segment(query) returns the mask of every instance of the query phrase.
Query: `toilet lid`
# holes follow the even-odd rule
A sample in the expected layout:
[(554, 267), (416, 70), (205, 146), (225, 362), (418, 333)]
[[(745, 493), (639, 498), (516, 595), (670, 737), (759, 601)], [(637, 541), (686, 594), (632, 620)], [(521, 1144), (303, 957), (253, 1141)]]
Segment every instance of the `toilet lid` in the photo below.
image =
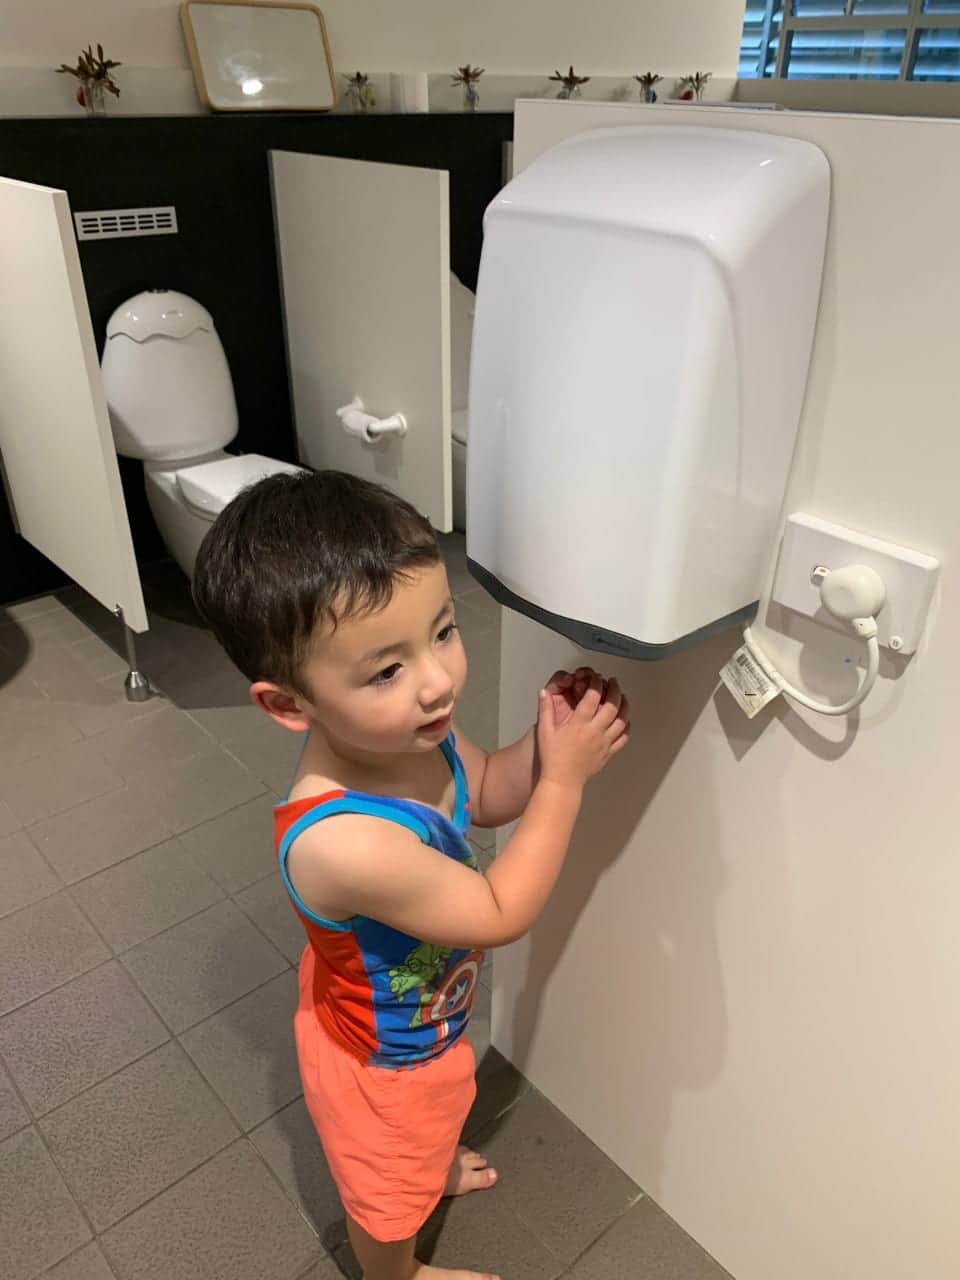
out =
[(303, 468), (258, 454), (245, 454), (227, 457), (175, 471), (177, 484), (186, 502), (200, 512), (215, 517), (244, 488), (269, 475), (284, 473), (295, 474), (302, 472)]

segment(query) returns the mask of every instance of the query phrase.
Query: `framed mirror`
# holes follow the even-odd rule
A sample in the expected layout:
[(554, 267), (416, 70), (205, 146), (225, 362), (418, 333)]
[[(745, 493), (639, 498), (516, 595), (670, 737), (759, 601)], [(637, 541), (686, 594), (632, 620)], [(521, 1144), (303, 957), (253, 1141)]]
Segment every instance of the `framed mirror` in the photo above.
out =
[(214, 111), (277, 110), (331, 110), (336, 104), (335, 78), (322, 12), (310, 3), (275, 3), (270, 0), (185, 0), (179, 11), (199, 96)]

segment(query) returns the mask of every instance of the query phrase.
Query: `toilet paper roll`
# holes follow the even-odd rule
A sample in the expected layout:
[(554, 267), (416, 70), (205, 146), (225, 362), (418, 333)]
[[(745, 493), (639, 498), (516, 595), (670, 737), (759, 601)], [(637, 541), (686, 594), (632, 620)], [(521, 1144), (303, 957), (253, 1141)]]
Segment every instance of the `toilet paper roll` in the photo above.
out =
[(426, 73), (391, 73), (390, 79), (392, 108), (395, 112), (408, 113), (426, 113), (429, 109), (428, 78)]

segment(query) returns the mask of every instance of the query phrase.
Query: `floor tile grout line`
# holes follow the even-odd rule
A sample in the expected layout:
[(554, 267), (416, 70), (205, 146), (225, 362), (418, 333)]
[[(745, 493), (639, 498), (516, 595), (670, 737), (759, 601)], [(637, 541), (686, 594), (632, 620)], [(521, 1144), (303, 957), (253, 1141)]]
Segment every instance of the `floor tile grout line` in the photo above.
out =
[[(23, 834), (41, 859), (55, 877), (60, 887), (55, 892), (68, 888), (61, 875), (30, 834), (30, 828), (22, 826), (16, 831), (8, 833), (8, 836), (0, 837), (0, 841), (16, 834)], [(0, 920), (5, 920), (12, 917), (27, 906), (33, 905), (37, 902), (43, 901), (45, 897), (49, 897), (53, 894), (47, 894), (31, 903), (25, 904), (25, 907), (17, 908), (13, 911), (0, 916)]]
[[(535, 1088), (524, 1075), (518, 1073), (527, 1085), (526, 1089), (492, 1117), (487, 1119), (479, 1129), (469, 1131), (469, 1144), (479, 1144), (484, 1138), (488, 1130), (500, 1121), (524, 1099), (529, 1091)], [(464, 1129), (464, 1135), (466, 1135), (466, 1129)]]
[[(287, 963), (286, 968), (237, 998), (221, 1008), (205, 1016), (199, 1021), (191, 1025), (180, 1032), (170, 1032), (178, 1042), (193, 1062), (193, 1057), (186, 1045), (182, 1044), (181, 1038), (202, 1026), (207, 1022), (222, 1015), (225, 1011), (233, 1007), (245, 999), (261, 991), (271, 983), (278, 981), (289, 973), (296, 973), (297, 971), (295, 967)], [(296, 1011), (296, 1006), (292, 1005), (290, 1011), (290, 1038), (293, 1042), (293, 1018)], [(202, 1069), (196, 1064), (203, 1075)], [(259, 1120), (258, 1124), (264, 1122)]]
[[(217, 750), (205, 750), (203, 751), (196, 751), (184, 756), (178, 756), (174, 759), (177, 764), (188, 764), (198, 760), (216, 757)], [(142, 772), (135, 775), (131, 775), (121, 774), (125, 785), (130, 786), (137, 784), (144, 786), (149, 785)], [(105, 730), (102, 734), (97, 734), (85, 739), (86, 742), (96, 743), (97, 739), (109, 732), (126, 726), (112, 726), (112, 729)], [(220, 750), (224, 750), (223, 745), (217, 740), (212, 738), (213, 745)], [(202, 729), (201, 725), (197, 724), (197, 727)], [(137, 723), (136, 721), (126, 723)], [(204, 729), (203, 733), (208, 733)], [(97, 797), (91, 797), (92, 800)]]
[(11, 1087), (23, 1110), (24, 1114), (27, 1118), (25, 1122), (4, 1138), (3, 1142), (36, 1122), (33, 1112), (13, 1075), (8, 1062), (0, 1051), (0, 1062), (3, 1066)]
[(578, 1252), (570, 1263), (565, 1263), (564, 1259), (559, 1256), (549, 1242), (541, 1235), (541, 1231), (530, 1223), (524, 1216), (520, 1207), (514, 1210), (515, 1215), (525, 1229), (555, 1258), (562, 1269), (561, 1275), (576, 1265), (580, 1259), (596, 1245), (632, 1208), (632, 1204), (623, 1210), (617, 1213), (613, 1217), (585, 1247)]
[[(117, 957), (112, 954), (95, 962), (64, 980), (28, 999), (7, 1009), (0, 1010), (0, 1022), (12, 1014), (28, 1008), (39, 1000), (64, 988), (72, 982), (89, 974)], [(51, 896), (32, 905), (36, 906), (49, 901)], [(98, 939), (103, 942), (98, 933)], [(11, 919), (12, 915), (4, 919)]]
[[(177, 838), (173, 832), (157, 840), (152, 842), (130, 854), (123, 855), (115, 861), (88, 873), (75, 880), (63, 881), (63, 888), (68, 891), (95, 878), (95, 877), (122, 865), (145, 853), (151, 852), (173, 839)], [(52, 863), (51, 866), (62, 882), (62, 875)], [(38, 851), (43, 855), (43, 850)]]
[[(178, 1039), (210, 1019), (221, 1014), (238, 1003), (242, 1000), (260, 990), (271, 982), (279, 978), (293, 967), (275, 945), (270, 944), (284, 962), (284, 968), (237, 997), (212, 1012), (204, 1014), (200, 1019), (179, 1030), (173, 1030), (159, 1011), (155, 1010), (158, 1016), (173, 1037)], [(154, 1007), (131, 971), (124, 965), (124, 970), (134, 983), (139, 993)], [(123, 957), (115, 957), (122, 965)], [(213, 904), (214, 907), (221, 904)], [(197, 919), (194, 915), (191, 919)]]
[[(28, 822), (21, 821), (24, 830), (53, 818), (61, 817), (81, 805), (106, 797), (123, 788), (127, 780), (121, 778), (118, 783), (92, 795), (77, 803), (45, 814)], [(0, 791), (0, 800), (5, 801), (15, 816), (18, 816), (11, 800), (10, 794)], [(92, 741), (92, 739), (82, 738), (79, 742), (67, 745), (66, 751), (73, 747), (78, 747)], [(41, 758), (36, 756), (30, 760)], [(109, 762), (104, 761), (109, 766)]]
[(304, 1271), (297, 1272), (296, 1276), (290, 1278), (292, 1280), (305, 1280), (319, 1263), (329, 1259), (336, 1268), (339, 1274), (339, 1269), (333, 1256), (323, 1245), (322, 1241), (318, 1243), (324, 1257), (319, 1259), (315, 1259), (310, 1263)]
[[(167, 1034), (164, 1040), (150, 1047), (81, 1089), (67, 1098), (39, 1114), (35, 1113), (33, 1122), (38, 1126), (43, 1122), (47, 1122), (58, 1112), (80, 1100), (97, 1088), (171, 1044), (177, 1043), (177, 1038), (164, 1027)], [(179, 1048), (185, 1053), (192, 1065), (196, 1066), (183, 1046), (178, 1044)]]
[[(184, 715), (218, 746), (221, 745), (215, 735), (201, 722), (197, 720), (187, 711), (177, 706), (175, 702), (166, 694), (155, 694), (148, 702), (161, 701), (166, 704), (164, 708), (157, 707), (152, 714), (158, 714), (161, 710), (172, 708)], [(152, 713), (145, 712), (143, 716), (135, 716), (118, 726), (110, 726), (88, 736), (92, 741), (108, 732), (124, 728), (128, 724), (135, 724), (146, 715)], [(194, 752), (188, 759), (205, 754), (202, 752)], [(115, 676), (103, 677), (108, 680), (117, 678)]]
[[(252, 1136), (255, 1131), (303, 1098), (302, 1092), (297, 1098), (291, 1100), (253, 1128), (244, 1134), (274, 1182), (316, 1239), (319, 1248), (323, 1257), (333, 1258), (332, 1252), (327, 1249), (316, 1226), (308, 1217), (302, 1206), (282, 1181), (270, 1163), (258, 1147)], [(317, 1263), (318, 1259), (314, 1259), (300, 1275), (305, 1277)]]
[[(71, 897), (71, 899), (88, 921), (111, 952), (112, 958), (119, 960), (137, 947), (161, 937), (165, 933), (196, 918), (225, 900), (229, 900), (230, 896), (216, 881), (200, 868), (194, 868), (209, 879), (216, 889), (221, 893), (221, 897), (215, 901), (192, 912), (173, 923), (154, 933), (148, 934), (125, 947), (118, 949), (104, 936), (97, 924), (81, 904)], [(149, 853), (169, 841), (163, 841), (158, 844), (140, 852)], [(69, 893), (76, 886), (72, 885), (65, 890)], [(113, 868), (104, 868), (106, 872)], [(138, 854), (131, 857), (141, 856)], [(118, 862), (117, 866), (123, 864)], [(130, 858), (123, 861), (130, 861)]]
[[(134, 987), (160, 1022), (166, 1034), (166, 1038), (135, 1056), (57, 1104), (39, 1114), (34, 1111), (28, 1100), (17, 1091), (30, 1118), (26, 1123), (38, 1126), (40, 1122), (49, 1120), (55, 1113), (72, 1104), (116, 1076), (174, 1042), (217, 1098), (237, 1126), (239, 1137), (251, 1131), (245, 1130), (241, 1121), (233, 1112), (229, 1104), (193, 1057), (186, 1045), (182, 1043), (181, 1036), (220, 1015), (227, 1009), (282, 977), (292, 968), (288, 964), (287, 968), (179, 1033), (172, 1030), (134, 981)], [(15, 1088), (16, 1083), (8, 1060), (0, 1050), (0, 1058)], [(291, 1099), (255, 1125), (255, 1129), (297, 1099)], [(118, 958), (114, 957), (104, 963), (103, 967)], [(124, 973), (133, 982), (132, 977), (124, 967)]]
[[(82, 735), (82, 741), (93, 742), (106, 733), (129, 725), (138, 724), (160, 713), (161, 707), (155, 707), (126, 717), (117, 724), (109, 724), (104, 727), (92, 730), (79, 729)], [(109, 680), (115, 680), (119, 677), (115, 675), (96, 682), (102, 684)], [(118, 704), (124, 695), (118, 693)]]
[[(60, 1165), (52, 1151), (50, 1153), (71, 1194), (90, 1223), (94, 1240), (99, 1243), (100, 1237), (111, 1230), (140, 1209), (202, 1166), (198, 1165), (187, 1171), (174, 1182), (156, 1192), (146, 1201), (136, 1206), (102, 1229), (97, 1228), (88, 1214), (80, 1196), (71, 1182), (65, 1170)], [(242, 1139), (246, 1136), (241, 1131), (232, 1136), (201, 1162), (204, 1164), (215, 1158), (235, 1142)]]
[[(287, 957), (285, 953), (281, 951), (276, 942), (271, 939), (260, 926), (259, 924), (240, 903), (235, 901), (234, 897), (231, 894), (231, 900), (234, 904), (245, 916), (251, 924), (270, 945), (281, 954), (286, 961), (289, 967), (295, 971), (299, 970), (300, 957), (302, 957), (302, 949), (297, 961), (290, 961)], [(307, 939), (304, 935), (304, 948), (307, 944)], [(262, 880), (255, 883), (262, 883)], [(270, 877), (264, 877), (265, 880)], [(251, 888), (254, 886), (247, 886)]]
[[(97, 1239), (97, 1232), (84, 1206), (78, 1197), (71, 1181), (62, 1168), (39, 1125), (35, 1121), (31, 1126), (35, 1131), (37, 1136), (47, 1155), (63, 1182), (77, 1210), (81, 1216), (90, 1233), (90, 1239)], [(63, 1254), (57, 1262), (61, 1262), (70, 1254)]]
[[(158, 847), (172, 840), (196, 831), (201, 827), (210, 823), (215, 822), (247, 804), (262, 798), (264, 793), (262, 792), (238, 803), (209, 818), (205, 818), (200, 822), (179, 831), (170, 830), (168, 834), (156, 841), (152, 841), (144, 847), (122, 857), (75, 880), (64, 881), (62, 875), (39, 846), (34, 838), (30, 836), (31, 842), (61, 882), (62, 889), (68, 890), (118, 866)], [(193, 860), (197, 863), (198, 869), (211, 878), (227, 894), (231, 893), (212, 874), (199, 864), (197, 857), (191, 850), (187, 850)], [(16, 830), (25, 832), (28, 836), (31, 830), (48, 819), (44, 818), (36, 821), (28, 826), (22, 826)], [(78, 804), (51, 816), (62, 816), (90, 801), (83, 801)], [(0, 919), (8, 919), (33, 904), (27, 904), (23, 907), (19, 908)], [(188, 757), (188, 760), (207, 757), (200, 755)], [(267, 784), (265, 784), (268, 794), (274, 794)], [(91, 801), (103, 798), (100, 796), (90, 797)], [(125, 780), (124, 785), (131, 785), (132, 780)], [(262, 879), (271, 873), (267, 872)], [(250, 883), (258, 883), (259, 879)], [(45, 899), (38, 899), (35, 901), (42, 901)], [(17, 834), (15, 831), (8, 834)], [(102, 794), (113, 794), (112, 792)], [(248, 885), (243, 888), (251, 887)]]
[[(251, 778), (255, 779), (265, 791), (273, 792), (273, 788), (267, 780), (258, 773), (254, 773), (249, 764), (244, 764), (242, 760), (229, 749), (229, 746), (216, 737), (214, 741), (220, 750), (232, 760), (242, 768), (244, 773), (250, 774)], [(187, 756), (190, 760), (206, 759), (207, 757), (203, 752), (202, 754)], [(247, 804), (248, 800), (256, 800), (258, 796), (247, 796), (247, 800), (241, 800), (241, 804)], [(183, 712), (184, 716), (187, 716), (193, 720), (193, 716), (189, 716), (189, 712)], [(239, 805), (234, 805), (233, 809), (239, 809)], [(261, 795), (265, 792), (259, 791), (256, 795)], [(193, 827), (187, 827), (188, 831), (192, 831)], [(195, 826), (203, 826), (200, 822)], [(204, 730), (205, 733), (209, 733), (209, 730)], [(195, 720), (195, 723), (199, 724), (201, 723)], [(210, 755), (216, 754), (211, 751)]]
[(572, 1272), (582, 1259), (612, 1231), (624, 1217), (632, 1211), (641, 1200), (650, 1198), (641, 1190), (638, 1195), (632, 1199), (626, 1209), (616, 1215), (599, 1234), (576, 1255), (562, 1275), (565, 1276)]
[(273, 793), (273, 787), (261, 774), (257, 773), (246, 764), (232, 751), (230, 746), (222, 742), (220, 744), (222, 750), (254, 777), (258, 779), (267, 790)]
[[(248, 991), (209, 1014), (205, 1014), (202, 1018), (179, 1031), (174, 1030), (156, 1007), (131, 971), (124, 962), (124, 958), (141, 943), (135, 944), (122, 953), (117, 953), (112, 950), (95, 925), (78, 904), (74, 903), (75, 907), (88, 921), (100, 940), (112, 952), (109, 956), (26, 1001), (0, 1013), (0, 1024), (11, 1014), (21, 1012), (48, 996), (62, 990), (76, 980), (87, 976), (111, 963), (119, 964), (124, 974), (133, 985), (135, 991), (146, 1003), (168, 1033), (168, 1038), (176, 1038), (227, 1009), (255, 991), (259, 990), (286, 971), (294, 968), (277, 946), (256, 925), (238, 903), (234, 902), (230, 895), (226, 894), (223, 898), (187, 918), (191, 920), (218, 906), (225, 901), (231, 901), (284, 962), (284, 969), (280, 971)], [(175, 924), (143, 941), (152, 941), (179, 925)], [(2, 1052), (0, 1052), (0, 1060), (4, 1060)], [(49, 897), (40, 901), (49, 901)], [(186, 920), (177, 923), (183, 924)]]
[[(150, 941), (166, 932), (216, 906), (217, 902), (212, 903), (156, 933), (148, 936), (119, 951), (109, 941), (104, 935), (93, 918), (73, 896), (71, 890), (75, 887), (103, 873), (132, 860), (142, 854), (150, 852), (179, 837), (175, 835), (171, 835), (117, 861), (79, 880), (68, 883), (61, 883), (61, 887), (46, 895), (0, 918), (0, 927), (23, 912), (40, 905), (61, 894), (67, 895), (72, 904), (90, 926), (110, 953), (106, 960), (101, 961), (57, 984), (53, 987), (10, 1009), (0, 1012), (0, 1022), (9, 1014), (24, 1009), (81, 977), (82, 977), (112, 960), (117, 960), (146, 941)], [(201, 866), (197, 866), (197, 870), (208, 877), (223, 895), (218, 901), (232, 900), (233, 895), (227, 890)], [(195, 856), (187, 849), (188, 856), (195, 861)], [(51, 871), (60, 878), (59, 874), (53, 866)], [(242, 911), (240, 904), (234, 904)]]
[(145, 1200), (102, 1231), (95, 1234), (95, 1239), (99, 1242), (101, 1238), (118, 1227), (132, 1216), (140, 1212), (160, 1197), (164, 1195), (209, 1164), (238, 1143), (246, 1142), (253, 1150), (255, 1156), (263, 1164), (262, 1158), (252, 1143), (249, 1143), (247, 1136), (241, 1132), (196, 1165), (179, 1176), (173, 1181), (150, 1196)]
[[(114, 1230), (130, 1218), (198, 1172), (238, 1143), (245, 1143), (251, 1150), (259, 1165), (263, 1167), (275, 1182), (276, 1176), (265, 1159), (248, 1134), (241, 1132), (232, 1139), (192, 1168), (181, 1175), (168, 1185), (152, 1195), (142, 1203), (95, 1236), (98, 1241), (109, 1232)], [(318, 1233), (311, 1223), (307, 1223), (321, 1250), (325, 1252)], [(290, 1201), (290, 1196), (284, 1192), (286, 1200)], [(316, 1258), (311, 1265), (316, 1265)]]
[[(93, 1245), (100, 1249), (98, 1237), (94, 1236), (93, 1239), (85, 1242), (76, 1249), (51, 1264), (42, 1271), (29, 1279), (32, 1280), (40, 1280), (52, 1274), (53, 1270), (76, 1257), (86, 1249)], [(111, 1280), (116, 1276), (111, 1267)]]

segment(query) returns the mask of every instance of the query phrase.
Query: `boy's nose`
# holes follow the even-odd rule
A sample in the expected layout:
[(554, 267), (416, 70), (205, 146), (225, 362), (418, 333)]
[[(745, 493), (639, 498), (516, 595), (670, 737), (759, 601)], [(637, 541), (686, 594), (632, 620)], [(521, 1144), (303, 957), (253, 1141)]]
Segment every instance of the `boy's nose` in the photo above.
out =
[(424, 681), (421, 687), (420, 700), (421, 706), (427, 711), (446, 708), (453, 701), (454, 687), (450, 675), (440, 663), (433, 662), (424, 674)]

